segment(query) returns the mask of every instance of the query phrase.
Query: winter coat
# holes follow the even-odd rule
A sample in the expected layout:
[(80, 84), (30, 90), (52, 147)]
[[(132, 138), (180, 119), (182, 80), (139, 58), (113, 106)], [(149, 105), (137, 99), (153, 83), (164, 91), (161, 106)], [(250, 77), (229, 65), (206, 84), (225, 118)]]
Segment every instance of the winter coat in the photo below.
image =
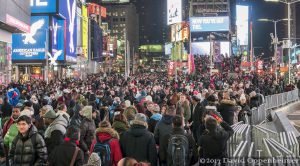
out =
[(17, 124), (15, 123), (11, 125), (9, 129), (4, 138), (4, 145), (7, 147), (11, 148), (12, 144), (12, 143), (14, 139), (18, 134), (18, 131)]
[[(110, 154), (112, 161), (112, 166), (117, 166), (117, 163), (122, 159), (122, 155), (119, 142), (119, 136), (117, 132), (114, 129), (110, 128), (98, 128), (96, 131), (96, 137), (102, 142), (106, 141), (110, 139), (111, 139), (109, 143), (111, 154)], [(93, 152), (94, 147), (95, 143), (96, 145), (97, 139), (94, 139), (91, 146), (90, 152)]]
[(8, 131), (10, 127), (14, 122), (15, 124), (15, 121), (11, 116), (10, 119), (6, 121), (4, 125), (3, 126), (3, 135), (2, 136), (4, 137)]
[(249, 105), (251, 109), (255, 107), (259, 108), (257, 107), (259, 107), (261, 103), (260, 104), (260, 100), (259, 97), (261, 97), (257, 95), (253, 97), (250, 99), (250, 104)]
[(121, 134), (129, 129), (129, 127), (125, 122), (119, 121), (114, 121), (112, 125), (112, 128), (117, 131), (120, 136)]
[(41, 135), (38, 134), (36, 128), (33, 124), (29, 129), (29, 130), (26, 136), (23, 136), (23, 135), (19, 133), (15, 138), (13, 141), (9, 156), (10, 165), (17, 166), (41, 166), (46, 165), (47, 159), (47, 149), (45, 145), (45, 143)]
[(77, 126), (79, 128), (81, 124), (83, 117), (84, 116), (80, 115), (78, 111), (75, 111), (73, 116), (71, 117), (70, 121), (70, 125)]
[(162, 115), (157, 113), (155, 114), (153, 114), (150, 118), (148, 124), (148, 130), (152, 133), (154, 133), (154, 130), (157, 123), (162, 119)]
[(2, 116), (2, 118), (9, 117), (12, 115), (12, 111), (13, 107), (8, 103), (4, 102), (1, 108)]
[(234, 100), (230, 100), (225, 99), (221, 100), (220, 104), (217, 110), (218, 110), (218, 113), (219, 111), (224, 121), (230, 125), (230, 126), (234, 124), (234, 113), (236, 109), (236, 102)]
[(172, 166), (172, 162), (171, 164), (172, 159), (168, 154), (168, 146), (169, 140), (172, 134), (173, 135), (183, 135), (187, 137), (189, 144), (189, 148), (191, 151), (191, 155), (193, 156), (190, 156), (191, 160), (190, 163), (191, 165), (195, 164), (195, 160), (196, 162), (198, 158), (197, 149), (196, 143), (192, 136), (193, 135), (188, 134), (183, 130), (185, 129), (175, 127), (175, 128), (172, 129), (170, 134), (164, 136), (164, 137), (160, 145), (160, 151), (161, 151), (159, 156), (162, 163), (167, 163), (168, 166)]
[(250, 107), (246, 104), (240, 104), (241, 108), (242, 108), (239, 113), (238, 116), (238, 120), (239, 122), (242, 121), (245, 123), (246, 123), (246, 116), (251, 116), (252, 112), (251, 114), (251, 110)]
[(45, 132), (45, 140), (47, 147), (48, 153), (50, 154), (54, 148), (64, 142), (64, 136), (66, 132), (66, 129), (68, 125), (68, 123), (67, 121), (63, 116), (59, 115), (48, 127)]
[[(69, 166), (73, 157), (73, 155), (76, 149), (76, 143), (72, 141), (65, 141), (54, 149), (50, 155), (48, 159), (49, 163), (49, 166)], [(84, 155), (82, 151), (82, 150), (79, 149), (78, 153), (75, 160), (74, 166), (82, 166), (84, 163)]]
[(193, 104), (191, 107), (191, 115), (190, 122), (193, 122), (191, 127), (195, 140), (197, 140), (197, 136), (196, 131), (197, 133), (198, 126), (203, 125), (202, 121), (202, 117), (204, 110), (204, 109), (199, 101), (194, 108)]
[(94, 135), (96, 128), (94, 121), (84, 117), (84, 118), (81, 124), (80, 129), (80, 148), (85, 152), (87, 152), (89, 149), (91, 145), (94, 138)]
[(179, 115), (183, 114), (183, 116), (186, 123), (190, 118), (191, 117), (191, 113), (190, 106), (188, 100), (184, 101), (182, 104), (179, 100), (178, 103), (177, 101), (176, 108), (181, 107), (182, 107), (184, 112), (182, 113), (183, 112), (178, 112), (178, 109), (176, 112), (177, 115)]
[[(203, 161), (211, 161), (206, 159), (214, 159), (218, 160), (218, 159), (222, 161), (224, 159), (223, 158), (227, 157), (226, 153), (227, 147), (226, 148), (227, 142), (227, 141), (233, 133), (233, 131), (231, 127), (227, 123), (223, 121), (224, 122), (221, 122), (219, 127), (216, 132), (217, 133), (212, 133), (206, 132), (200, 137), (199, 144), (200, 148), (203, 152), (200, 160), (204, 158), (205, 160)], [(214, 165), (211, 163), (203, 163), (207, 166)]]
[(122, 134), (120, 139), (120, 143), (123, 156), (124, 157), (130, 157), (134, 158), (138, 161), (147, 161), (151, 163), (151, 166), (156, 166), (157, 164), (157, 153), (156, 149), (155, 140), (153, 134), (148, 131), (146, 127), (141, 124), (133, 124), (130, 129)]
[(170, 134), (173, 128), (172, 125), (173, 116), (169, 115), (164, 115), (162, 118), (157, 124), (154, 131), (154, 136), (156, 141), (156, 145), (157, 143), (159, 146), (162, 141), (165, 135), (166, 135)]

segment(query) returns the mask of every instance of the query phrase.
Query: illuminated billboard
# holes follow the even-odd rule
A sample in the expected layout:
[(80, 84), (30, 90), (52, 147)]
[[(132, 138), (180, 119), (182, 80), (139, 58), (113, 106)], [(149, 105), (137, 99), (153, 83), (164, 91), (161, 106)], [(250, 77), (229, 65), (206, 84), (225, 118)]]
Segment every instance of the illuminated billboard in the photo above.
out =
[(240, 46), (247, 46), (249, 43), (249, 37), (248, 39), (249, 33), (249, 6), (236, 5), (236, 18), (237, 36), (237, 44)]
[(102, 3), (129, 3), (130, 0), (102, 0)]
[(31, 12), (32, 13), (56, 13), (56, 6), (57, 0), (30, 0)]
[[(193, 42), (192, 45), (192, 55), (200, 55), (198, 56), (210, 55), (211, 49), (210, 50), (211, 43), (209, 42)], [(230, 55), (230, 42), (227, 42), (223, 41), (225, 42), (220, 42), (219, 46), (220, 48), (220, 54), (225, 56), (226, 55)]]
[(87, 7), (83, 5), (82, 8), (82, 40), (83, 54), (86, 59), (88, 58), (88, 18)]
[(191, 17), (190, 20), (190, 28), (191, 32), (207, 32), (224, 31), (229, 31), (230, 24), (228, 16), (220, 16), (216, 17)]
[(171, 42), (187, 40), (189, 39), (189, 30), (188, 26), (186, 22), (181, 22), (183, 23), (178, 23), (171, 25)]
[(177, 23), (180, 23), (182, 20), (182, 0), (167, 0), (167, 24), (169, 25)]
[(58, 19), (54, 17), (52, 17), (52, 55), (58, 58), (55, 59), (58, 60), (64, 60), (64, 45), (65, 41), (64, 38), (64, 22), (66, 21)]
[(173, 47), (172, 43), (166, 43), (164, 47), (165, 49), (165, 55), (171, 55), (172, 51), (172, 47)]
[(46, 32), (48, 32), (49, 26), (49, 17), (47, 16), (31, 16), (31, 24), (30, 33), (22, 34), (13, 34), (12, 39), (12, 60), (41, 60), (45, 59), (45, 50), (46, 36)]

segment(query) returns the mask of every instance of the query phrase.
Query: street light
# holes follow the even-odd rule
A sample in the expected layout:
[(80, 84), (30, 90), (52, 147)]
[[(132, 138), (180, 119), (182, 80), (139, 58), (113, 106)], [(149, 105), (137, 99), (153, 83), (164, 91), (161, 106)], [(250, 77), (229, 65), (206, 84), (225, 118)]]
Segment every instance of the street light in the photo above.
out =
[(285, 18), (285, 19), (274, 20), (263, 18), (258, 20), (258, 21), (265, 22), (272, 22), (274, 23), (275, 37), (270, 36), (273, 38), (274, 50), (275, 66), (275, 72), (276, 82), (278, 79), (278, 73), (277, 69), (278, 65), (277, 48), (278, 49), (277, 47), (278, 43), (277, 28), (277, 23), (283, 21), (287, 21), (289, 20)]
[(291, 64), (291, 42), (290, 44), (291, 36), (291, 17), (290, 19), (291, 15), (291, 4), (293, 4), (299, 2), (300, 2), (300, 0), (297, 0), (289, 2), (286, 0), (285, 1), (281, 0), (264, 0), (267, 2), (280, 2), (288, 5), (288, 40), (289, 44), (288, 49), (288, 55), (289, 59), (288, 61), (289, 65), (288, 63), (289, 79), (289, 85), (291, 82), (291, 70), (290, 72)]

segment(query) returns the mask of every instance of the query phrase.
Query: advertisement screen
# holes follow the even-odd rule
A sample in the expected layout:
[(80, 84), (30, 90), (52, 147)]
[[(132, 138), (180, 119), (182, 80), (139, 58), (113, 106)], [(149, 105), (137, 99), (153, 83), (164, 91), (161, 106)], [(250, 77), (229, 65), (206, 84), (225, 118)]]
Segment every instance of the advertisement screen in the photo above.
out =
[(127, 3), (131, 0), (102, 0), (102, 3)]
[(248, 45), (249, 41), (248, 37), (249, 35), (249, 6), (246, 6), (236, 5), (236, 13), (237, 19), (236, 18), (237, 35), (237, 44), (243, 46)]
[(88, 47), (88, 19), (87, 6), (86, 8), (83, 4), (82, 9), (82, 40), (83, 54), (86, 59), (88, 58), (88, 49), (87, 51)]
[[(58, 0), (30, 0), (31, 9), (31, 13), (56, 13), (56, 1)], [(61, 1), (63, 0), (59, 0)]]
[(182, 20), (182, 0), (167, 0), (167, 24), (169, 25), (181, 22)]
[(66, 43), (66, 60), (69, 61), (76, 62), (77, 56), (76, 57), (76, 52), (77, 34), (76, 36), (77, 27), (76, 16), (77, 18), (76, 9), (77, 5), (76, 4), (76, 0), (68, 0), (62, 1), (62, 0), (58, 2), (60, 2), (59, 9), (59, 13), (63, 16), (65, 17), (66, 23), (65, 29), (66, 35), (66, 39), (65, 37)]
[(12, 60), (41, 60), (45, 59), (45, 52), (46, 32), (48, 31), (49, 27), (49, 17), (47, 16), (31, 16), (31, 29), (30, 33), (22, 34), (13, 34), (12, 39), (13, 40), (12, 45)]
[(52, 17), (52, 56), (56, 58), (53, 59), (60, 60), (64, 60), (64, 20), (60, 20), (54, 17)]
[(219, 17), (191, 17), (190, 20), (191, 28), (190, 26), (191, 32), (205, 32), (222, 31), (229, 31), (229, 25), (230, 25), (228, 16), (221, 16)]
[[(210, 49), (210, 44), (211, 46), (210, 42), (195, 42), (193, 43), (192, 44), (192, 54), (195, 55), (201, 56), (210, 55), (211, 50)], [(226, 55), (230, 55), (230, 43), (228, 42), (220, 42), (220, 54), (226, 56)]]
[(165, 55), (171, 55), (172, 51), (172, 43), (166, 43), (165, 46)]

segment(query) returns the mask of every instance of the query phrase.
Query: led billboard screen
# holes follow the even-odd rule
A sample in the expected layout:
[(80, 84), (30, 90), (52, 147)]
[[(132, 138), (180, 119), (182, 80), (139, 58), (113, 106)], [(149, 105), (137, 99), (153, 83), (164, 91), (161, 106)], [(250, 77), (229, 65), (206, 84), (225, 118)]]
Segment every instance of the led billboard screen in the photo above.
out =
[(191, 17), (190, 20), (190, 26), (191, 32), (207, 32), (224, 31), (229, 31), (229, 27), (230, 23), (229, 18), (228, 16), (221, 16), (217, 17)]
[[(56, 6), (57, 0), (30, 0), (31, 9), (31, 13), (56, 13)], [(64, 0), (59, 0), (62, 1)]]
[(236, 18), (237, 36), (237, 43), (238, 45), (245, 46), (249, 44), (249, 37), (248, 39), (249, 33), (249, 6), (236, 5)]
[(167, 0), (167, 24), (169, 25), (177, 23), (180, 23), (182, 20), (182, 0)]
[[(210, 50), (211, 52), (210, 47), (211, 43), (209, 42), (196, 42), (192, 43), (192, 55), (199, 55), (201, 56), (206, 55), (210, 55)], [(220, 54), (226, 55), (230, 55), (230, 42), (227, 42), (223, 41), (225, 42), (220, 42)]]

